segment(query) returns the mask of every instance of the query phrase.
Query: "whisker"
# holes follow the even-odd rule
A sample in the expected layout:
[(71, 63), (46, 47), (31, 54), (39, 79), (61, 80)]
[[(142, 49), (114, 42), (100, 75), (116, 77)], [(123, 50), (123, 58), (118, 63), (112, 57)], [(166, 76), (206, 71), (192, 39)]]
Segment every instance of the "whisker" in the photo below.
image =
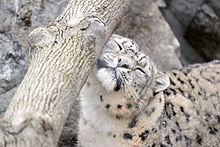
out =
[[(130, 85), (129, 87), (127, 83), (128, 94), (129, 93), (133, 96), (131, 97), (133, 101), (134, 101), (138, 108), (138, 109), (142, 110), (141, 109), (139, 106), (138, 102), (136, 101), (138, 98), (137, 94), (131, 89), (133, 88), (130, 88)], [(125, 80), (125, 82), (126, 82), (126, 81)]]

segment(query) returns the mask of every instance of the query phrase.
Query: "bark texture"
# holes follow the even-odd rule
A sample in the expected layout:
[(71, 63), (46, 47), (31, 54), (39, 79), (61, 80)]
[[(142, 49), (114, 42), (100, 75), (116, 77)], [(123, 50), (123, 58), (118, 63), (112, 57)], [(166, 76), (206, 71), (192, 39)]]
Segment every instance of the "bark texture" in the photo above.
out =
[(60, 16), (50, 23), (48, 27), (35, 29), (30, 35), (29, 40), (31, 47), (32, 56), (31, 57), (29, 68), (22, 82), (14, 96), (6, 112), (3, 120), (1, 120), (0, 131), (0, 146), (8, 145), (21, 146), (56, 146), (59, 137), (71, 107), (73, 101), (77, 96), (88, 75), (89, 71), (92, 67), (97, 56), (109, 36), (118, 24), (126, 11), (130, 0), (75, 0), (71, 0)]

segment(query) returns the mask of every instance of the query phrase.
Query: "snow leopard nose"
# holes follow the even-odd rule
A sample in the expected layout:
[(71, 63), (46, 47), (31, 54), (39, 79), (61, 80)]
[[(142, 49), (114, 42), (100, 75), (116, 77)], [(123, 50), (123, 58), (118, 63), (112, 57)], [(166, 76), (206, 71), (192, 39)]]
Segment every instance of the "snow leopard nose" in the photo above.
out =
[(117, 68), (118, 67), (127, 68), (128, 70), (129, 66), (128, 62), (126, 62), (126, 60), (121, 59), (123, 58), (118, 58)]

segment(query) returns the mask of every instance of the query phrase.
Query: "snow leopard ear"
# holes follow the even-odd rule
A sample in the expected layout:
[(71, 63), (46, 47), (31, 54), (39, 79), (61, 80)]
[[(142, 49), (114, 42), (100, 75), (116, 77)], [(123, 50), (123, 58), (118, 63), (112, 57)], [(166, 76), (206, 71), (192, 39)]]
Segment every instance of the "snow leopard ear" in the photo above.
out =
[(159, 92), (165, 90), (170, 84), (170, 80), (167, 74), (159, 71), (158, 72), (156, 76), (154, 87), (154, 91), (157, 92)]

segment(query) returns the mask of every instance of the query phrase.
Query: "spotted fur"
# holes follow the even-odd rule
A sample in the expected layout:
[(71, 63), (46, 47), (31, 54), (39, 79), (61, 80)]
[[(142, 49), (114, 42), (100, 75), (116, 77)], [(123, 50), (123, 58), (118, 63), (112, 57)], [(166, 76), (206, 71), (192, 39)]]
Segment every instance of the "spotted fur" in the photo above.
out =
[(220, 62), (216, 61), (205, 64), (199, 64), (163, 73), (157, 70), (157, 69), (148, 56), (141, 51), (135, 42), (127, 38), (116, 35), (112, 35), (103, 50), (92, 73), (90, 74), (87, 82), (81, 92), (81, 115), (79, 129), (79, 146), (86, 147), (141, 147), (172, 146), (220, 146)]

